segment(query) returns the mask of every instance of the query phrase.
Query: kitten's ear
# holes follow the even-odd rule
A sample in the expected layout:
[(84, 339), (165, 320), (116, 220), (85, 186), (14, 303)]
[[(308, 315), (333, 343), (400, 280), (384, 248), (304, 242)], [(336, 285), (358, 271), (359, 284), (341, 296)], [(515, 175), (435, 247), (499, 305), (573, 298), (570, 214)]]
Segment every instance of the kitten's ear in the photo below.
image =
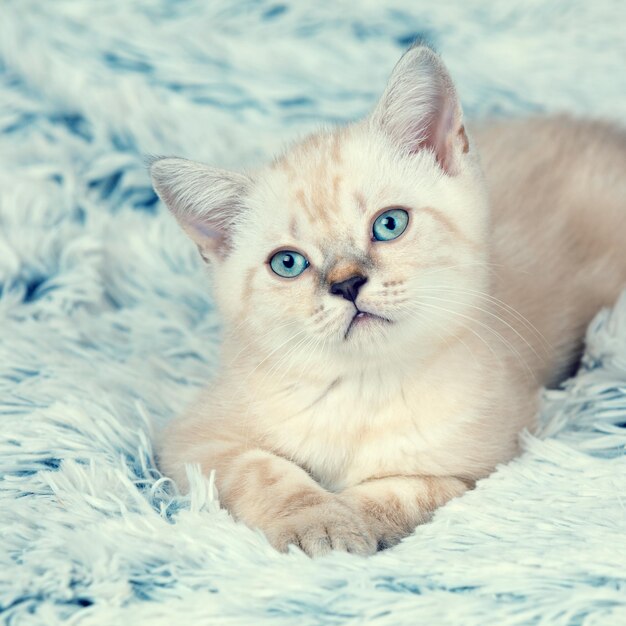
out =
[(461, 107), (452, 81), (443, 63), (437, 54), (426, 46), (420, 45), (408, 50), (394, 68), (385, 91), (371, 118), (371, 123), (384, 130), (403, 151), (414, 153), (424, 149), (432, 150), (444, 171), (452, 175), (457, 174), (460, 155), (469, 151), (469, 147), (464, 127)]
[(195, 242), (204, 260), (210, 262), (225, 257), (230, 249), (232, 229), (243, 209), (243, 199), (251, 183), (250, 179), (243, 175), (233, 172), (211, 168), (202, 164), (179, 158), (162, 158), (151, 162), (150, 173), (154, 187), (157, 193), (170, 210), (188, 236)]

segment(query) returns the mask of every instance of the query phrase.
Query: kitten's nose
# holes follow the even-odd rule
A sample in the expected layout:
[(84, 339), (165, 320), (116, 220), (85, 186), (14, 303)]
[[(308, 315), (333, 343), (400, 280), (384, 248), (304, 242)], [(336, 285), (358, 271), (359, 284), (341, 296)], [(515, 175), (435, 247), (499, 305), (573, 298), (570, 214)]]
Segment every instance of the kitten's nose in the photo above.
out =
[(366, 277), (359, 275), (355, 275), (340, 282), (332, 283), (330, 287), (330, 293), (334, 295), (339, 295), (348, 300), (354, 302), (358, 295), (359, 290), (367, 281)]

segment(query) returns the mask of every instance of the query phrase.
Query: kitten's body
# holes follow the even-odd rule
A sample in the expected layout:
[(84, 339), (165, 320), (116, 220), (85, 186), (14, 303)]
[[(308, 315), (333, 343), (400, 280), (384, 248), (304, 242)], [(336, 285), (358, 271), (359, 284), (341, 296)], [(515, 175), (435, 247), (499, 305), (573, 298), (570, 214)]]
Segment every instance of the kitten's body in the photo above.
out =
[[(626, 140), (610, 127), (559, 119), (493, 124), (475, 134), (486, 174), (491, 219), (473, 146), (470, 152), (459, 115), (449, 116), (449, 137), (429, 150), (387, 155), (389, 134), (380, 138), (369, 122), (311, 137), (256, 176), (257, 185), (243, 193), (250, 221), (240, 221), (226, 253), (214, 257), (224, 275), (215, 293), (226, 322), (221, 371), (190, 410), (170, 426), (162, 442), (161, 463), (167, 473), (184, 482), (184, 463), (197, 462), (208, 472), (215, 469), (221, 499), (234, 515), (263, 530), (279, 549), (295, 542), (312, 555), (334, 548), (366, 553), (399, 540), (438, 506), (516, 454), (519, 430), (533, 426), (540, 385), (553, 383), (576, 359), (585, 325), (601, 306), (611, 303), (626, 280), (626, 258), (619, 245), (626, 232), (623, 216)], [(285, 249), (305, 248), (314, 269), (291, 282), (267, 275), (254, 256), (260, 229)], [(379, 208), (392, 205), (411, 206), (411, 231), (382, 247), (359, 234)], [(327, 287), (357, 271), (370, 277), (353, 305), (391, 320), (353, 318), (353, 306), (327, 294)], [(156, 188), (171, 207), (179, 202), (181, 181), (170, 171), (155, 172)], [(191, 234), (206, 255), (216, 253), (196, 232)], [(271, 305), (264, 309), (263, 296), (279, 307), (273, 327)], [(188, 232), (189, 195), (181, 220)]]
[(586, 325), (601, 307), (612, 304), (626, 281), (626, 252), (623, 247), (626, 229), (626, 132), (609, 124), (558, 117), (492, 123), (475, 134), (490, 195), (493, 226), (492, 242), (494, 267), (492, 292), (522, 314), (540, 330), (552, 348), (544, 367), (533, 361), (533, 354), (526, 354), (542, 383), (549, 386), (560, 380), (573, 364), (580, 350)]

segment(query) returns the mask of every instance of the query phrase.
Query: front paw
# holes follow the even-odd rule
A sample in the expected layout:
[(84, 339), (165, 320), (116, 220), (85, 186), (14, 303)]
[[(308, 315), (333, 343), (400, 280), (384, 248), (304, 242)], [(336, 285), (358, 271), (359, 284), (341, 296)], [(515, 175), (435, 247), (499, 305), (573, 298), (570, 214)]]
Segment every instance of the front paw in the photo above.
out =
[(333, 550), (343, 551), (363, 555), (370, 555), (376, 553), (377, 543), (375, 535), (355, 511), (334, 495), (308, 506), (289, 512), (283, 516), (278, 516), (263, 529), (271, 544), (280, 551), (285, 552), (291, 544), (300, 548), (311, 557), (323, 556)]

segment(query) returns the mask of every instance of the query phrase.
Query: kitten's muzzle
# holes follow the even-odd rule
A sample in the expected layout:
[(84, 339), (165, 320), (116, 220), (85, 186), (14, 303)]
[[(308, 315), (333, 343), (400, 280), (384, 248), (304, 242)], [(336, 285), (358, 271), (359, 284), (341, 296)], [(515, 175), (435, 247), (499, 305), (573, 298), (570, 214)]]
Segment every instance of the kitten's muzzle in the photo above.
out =
[(330, 294), (341, 296), (345, 299), (354, 303), (358, 295), (360, 289), (367, 281), (367, 277), (360, 275), (354, 275), (340, 282), (331, 283), (330, 288)]

